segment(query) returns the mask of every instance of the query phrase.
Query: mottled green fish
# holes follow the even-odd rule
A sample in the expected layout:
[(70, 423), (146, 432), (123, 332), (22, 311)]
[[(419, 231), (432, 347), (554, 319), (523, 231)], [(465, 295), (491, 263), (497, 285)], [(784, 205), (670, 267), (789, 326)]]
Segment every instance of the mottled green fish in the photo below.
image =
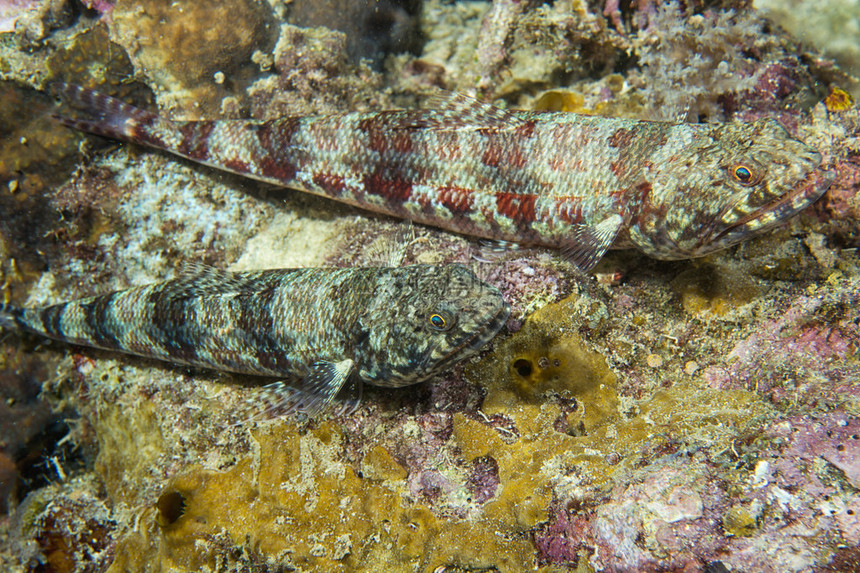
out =
[[(235, 273), (206, 268), (190, 276), (42, 308), (19, 308), (0, 304), (0, 326), (33, 333), (64, 342), (223, 371), (270, 377), (300, 379), (305, 411), (314, 412), (325, 406), (347, 382), (395, 388), (421, 382), (474, 353), (498, 333), (511, 311), (498, 290), (483, 282), (462, 265), (416, 265), (404, 267), (282, 269)], [(268, 386), (267, 401), (275, 402), (292, 391), (281, 383)]]

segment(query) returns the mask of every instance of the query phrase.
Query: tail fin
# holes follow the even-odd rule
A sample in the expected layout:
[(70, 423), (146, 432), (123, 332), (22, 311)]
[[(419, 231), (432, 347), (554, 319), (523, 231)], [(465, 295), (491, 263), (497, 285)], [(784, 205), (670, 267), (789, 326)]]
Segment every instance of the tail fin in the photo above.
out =
[(19, 325), (17, 319), (17, 317), (20, 313), (18, 308), (0, 302), (0, 329), (19, 330)]
[(174, 125), (168, 120), (162, 118), (156, 113), (138, 108), (112, 97), (88, 88), (62, 82), (51, 84), (51, 91), (59, 97), (69, 102), (74, 107), (86, 112), (90, 117), (86, 119), (73, 118), (57, 115), (53, 116), (60, 122), (72, 128), (119, 140), (147, 143), (151, 145), (160, 145), (162, 142), (148, 141), (153, 138), (143, 135), (158, 130), (169, 132), (176, 130)]

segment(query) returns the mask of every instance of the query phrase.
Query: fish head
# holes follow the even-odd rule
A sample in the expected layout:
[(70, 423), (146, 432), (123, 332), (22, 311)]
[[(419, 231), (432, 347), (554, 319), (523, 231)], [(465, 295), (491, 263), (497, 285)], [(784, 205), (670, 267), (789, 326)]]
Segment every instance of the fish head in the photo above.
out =
[(699, 257), (731, 246), (774, 228), (816, 201), (828, 189), (834, 174), (820, 169), (821, 155), (816, 150), (792, 136), (775, 120), (763, 119), (751, 123), (735, 122), (720, 124), (679, 124), (668, 130), (667, 143), (654, 153), (645, 170), (645, 181), (641, 186), (641, 207), (630, 224), (629, 238), (638, 248), (652, 257), (667, 260)]
[(390, 269), (382, 278), (373, 300), (360, 320), (366, 331), (358, 366), (360, 379), (371, 385), (393, 387), (415, 384), (443, 371), (458, 361), (473, 355), (499, 332), (510, 314), (510, 309), (498, 289), (482, 281), (463, 265), (417, 265)]

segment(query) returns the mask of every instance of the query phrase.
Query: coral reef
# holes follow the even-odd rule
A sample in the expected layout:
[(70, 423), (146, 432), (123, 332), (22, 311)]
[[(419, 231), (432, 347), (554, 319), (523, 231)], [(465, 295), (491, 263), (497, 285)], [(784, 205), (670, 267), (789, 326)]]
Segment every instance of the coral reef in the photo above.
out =
[(346, 35), (346, 50), (351, 62), (358, 63), (362, 58), (370, 60), (377, 69), (389, 53), (419, 52), (421, 47), (420, 31), (417, 26), (417, 16), (421, 9), (421, 2), (414, 0), (347, 0), (294, 0), (286, 6), (286, 18), (292, 25), (303, 28), (323, 27), (342, 32)]
[(679, 4), (668, 2), (657, 8), (648, 20), (648, 26), (640, 35), (636, 46), (642, 75), (634, 74), (642, 86), (642, 91), (651, 108), (660, 111), (661, 116), (668, 119), (689, 118), (694, 120), (699, 118), (720, 119), (730, 116), (743, 107), (774, 110), (787, 105), (797, 108), (807, 102), (820, 99), (803, 98), (805, 91), (814, 90), (817, 84), (789, 47), (781, 43), (779, 38), (762, 33), (767, 22), (755, 13), (727, 11), (688, 14)]
[(282, 72), (264, 77), (253, 84), (248, 91), (252, 116), (264, 119), (294, 114), (335, 113), (361, 106), (364, 101), (372, 98), (377, 99), (374, 88), (377, 83), (377, 74), (362, 64), (354, 66), (349, 64), (347, 36), (340, 32), (322, 28), (304, 29), (285, 23), (281, 28), (280, 37), (270, 57), (272, 68)]
[(81, 570), (84, 565), (92, 570), (105, 570), (113, 560), (114, 542), (109, 534), (116, 526), (112, 514), (98, 493), (98, 484), (90, 479), (75, 479), (61, 486), (49, 486), (30, 496), (18, 509), (16, 527), (22, 538), (29, 540), (19, 546), (15, 561), (0, 557), (0, 564), (6, 565), (9, 570), (45, 570), (60, 573), (70, 573)]
[[(131, 56), (137, 73), (150, 79), (164, 106), (177, 108), (190, 117), (217, 117), (221, 115), (221, 100), (232, 91), (243, 89), (260, 70), (251, 58), (256, 51), (265, 53), (272, 49), (277, 36), (271, 9), (267, 3), (253, 0), (241, 0), (232, 3), (229, 17), (225, 17), (224, 4), (216, 0), (193, 1), (129, 1), (119, 2), (111, 13), (111, 35)], [(169, 94), (169, 100), (163, 100)]]
[(805, 43), (813, 45), (835, 60), (847, 71), (855, 75), (860, 74), (860, 48), (854, 40), (860, 28), (860, 7), (850, 0), (830, 0), (815, 4), (794, 0), (789, 1), (755, 0), (755, 6), (765, 12), (769, 18), (789, 31)]
[(0, 33), (10, 32), (14, 31), (16, 23), (25, 11), (32, 8), (38, 4), (38, 0), (7, 0), (0, 5)]
[[(408, 61), (407, 77), (411, 83), (417, 83), (420, 78), (428, 76), (422, 83), (440, 85), (448, 89), (468, 93), (479, 92), (490, 98), (504, 97), (515, 101), (523, 91), (528, 94), (555, 84), (561, 79), (580, 79), (596, 69), (611, 69), (620, 58), (620, 53), (629, 47), (629, 42), (608, 26), (603, 18), (592, 13), (585, 1), (545, 3), (513, 0), (488, 3), (476, 2), (463, 5), (432, 1), (426, 3), (424, 19), (429, 28), (423, 54), (416, 60)], [(465, 30), (452, 35), (450, 26), (430, 24), (455, 20), (465, 25)]]
[(12, 2), (11, 10), (6, 13), (6, 25), (15, 31), (22, 45), (30, 47), (40, 44), (52, 31), (67, 27), (73, 19), (75, 14), (75, 9), (71, 2), (64, 0), (36, 0), (32, 2), (20, 2), (16, 0)]
[[(481, 357), (417, 388), (366, 388), (355, 413), (244, 423), (236, 415), (260, 381), (1, 335), (0, 426), (0, 569), (29, 571), (253, 570), (838, 571), (857, 569), (860, 534), (860, 328), (860, 202), (860, 117), (846, 73), (820, 55), (806, 52), (746, 2), (423, 2), (386, 2), (376, 16), (362, 0), (333, 15), (334, 3), (129, 1), (73, 3), (40, 1), (0, 38), (0, 168), (0, 300), (36, 305), (167, 278), (189, 260), (237, 270), (284, 266), (462, 262), (502, 290), (514, 309), (507, 329)], [(481, 95), (503, 105), (638, 117), (685, 113), (693, 120), (776, 118), (820, 151), (837, 180), (819, 204), (774, 233), (702, 260), (665, 263), (613, 250), (587, 278), (552, 253), (483, 247), (466, 238), (369, 215), (329, 201), (244, 180), (133, 146), (110, 144), (61, 129), (49, 119), (50, 99), (34, 91), (58, 79), (84, 84), (182, 117), (270, 117), (420, 104), (439, 88)]]

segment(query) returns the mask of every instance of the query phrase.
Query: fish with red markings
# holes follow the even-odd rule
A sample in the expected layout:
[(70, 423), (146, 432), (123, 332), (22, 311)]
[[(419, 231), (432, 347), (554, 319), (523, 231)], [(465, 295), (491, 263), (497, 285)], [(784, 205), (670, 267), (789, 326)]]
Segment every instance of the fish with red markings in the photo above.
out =
[(820, 168), (821, 155), (771, 119), (717, 124), (669, 123), (551, 112), (508, 111), (456, 95), (434, 110), (414, 110), (280, 118), (267, 121), (174, 121), (79, 86), (59, 84), (55, 90), (89, 115), (81, 119), (60, 118), (66, 125), (105, 136), (155, 147), (216, 168), (327, 197), (359, 207), (472, 236), (560, 249), (583, 270), (588, 270), (611, 248), (632, 247), (660, 260), (698, 257), (730, 246), (772, 229), (816, 201), (829, 187), (834, 175)]

